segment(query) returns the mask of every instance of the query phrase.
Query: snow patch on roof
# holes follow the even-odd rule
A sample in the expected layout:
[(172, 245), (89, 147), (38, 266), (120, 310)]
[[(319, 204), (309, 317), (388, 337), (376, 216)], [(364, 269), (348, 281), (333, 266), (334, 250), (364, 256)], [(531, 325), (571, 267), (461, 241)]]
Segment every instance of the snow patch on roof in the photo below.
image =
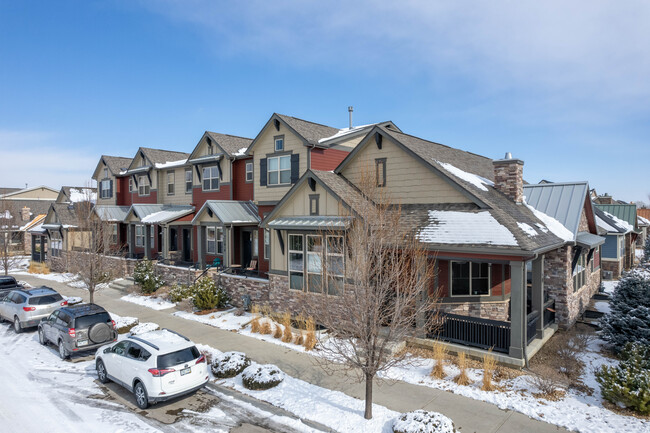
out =
[(639, 215), (637, 215), (637, 220), (638, 224), (646, 225), (650, 225), (650, 220), (647, 219)]
[(635, 228), (627, 222), (607, 212), (603, 211), (605, 215), (612, 219), (614, 222), (618, 227), (627, 231), (631, 231)]
[(544, 233), (548, 233), (549, 231), (547, 227), (542, 224), (538, 223), (536, 223), (536, 226)]
[(596, 222), (597, 226), (607, 231), (608, 232), (612, 232), (617, 233), (620, 231), (615, 228), (603, 220), (598, 216), (596, 214)]
[(433, 160), (438, 164), (444, 169), (455, 176), (471, 184), (484, 191), (488, 191), (486, 185), (492, 186), (495, 184), (489, 180), (475, 174), (464, 171), (456, 167), (451, 164)]
[(182, 209), (180, 210), (164, 210), (150, 214), (142, 218), (141, 221), (143, 223), (148, 223), (153, 224), (166, 222), (174, 219), (179, 218), (191, 213), (191, 209)]
[(97, 198), (97, 194), (93, 189), (87, 188), (80, 189), (74, 188), (70, 188), (70, 196), (69, 198), (72, 203), (85, 202), (90, 201), (88, 202), (96, 203)]
[(241, 156), (245, 155), (248, 148), (246, 147), (242, 147), (244, 148), (241, 148), (236, 152), (232, 155), (235, 156)]
[(536, 209), (524, 201), (524, 203), (543, 224), (557, 237), (566, 241), (571, 241), (575, 239), (573, 233), (564, 226), (556, 219)]
[(416, 236), (419, 241), (426, 243), (455, 244), (483, 244), (507, 246), (519, 246), (513, 234), (504, 226), (499, 223), (488, 211), (471, 212), (431, 210), (428, 212), (429, 218), (429, 224), (418, 232)]
[(368, 125), (363, 125), (355, 127), (349, 128), (345, 128), (341, 129), (335, 134), (331, 136), (319, 139), (318, 142), (321, 143), (343, 137), (347, 135), (352, 134), (375, 125), (373, 124), (366, 124)]
[(529, 224), (517, 222), (517, 224), (521, 230), (525, 232), (528, 236), (533, 237), (538, 235), (537, 231), (532, 227)]
[(163, 163), (156, 163), (155, 166), (156, 169), (160, 169), (177, 167), (185, 165), (187, 161), (187, 159), (184, 159), (175, 161), (170, 161)]

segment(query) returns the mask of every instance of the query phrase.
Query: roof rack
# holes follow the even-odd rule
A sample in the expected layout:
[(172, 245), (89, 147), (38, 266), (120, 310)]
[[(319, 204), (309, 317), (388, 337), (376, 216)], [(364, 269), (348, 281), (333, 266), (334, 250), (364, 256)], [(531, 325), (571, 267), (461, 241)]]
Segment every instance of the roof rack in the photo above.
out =
[(145, 344), (148, 345), (156, 350), (160, 350), (158, 346), (139, 337), (135, 336), (129, 336), (128, 338), (135, 340), (136, 340)]
[(181, 337), (187, 341), (188, 341), (189, 343), (190, 339), (183, 335), (175, 331), (171, 330), (167, 328), (165, 328), (161, 329), (172, 333), (177, 335)]

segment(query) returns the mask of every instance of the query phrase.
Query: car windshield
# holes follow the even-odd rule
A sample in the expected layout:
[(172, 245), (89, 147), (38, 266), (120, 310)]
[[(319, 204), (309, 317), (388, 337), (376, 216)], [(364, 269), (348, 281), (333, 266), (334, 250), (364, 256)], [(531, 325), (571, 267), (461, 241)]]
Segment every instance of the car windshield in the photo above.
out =
[(53, 294), (49, 295), (34, 297), (30, 298), (28, 302), (29, 305), (46, 305), (58, 302), (62, 300), (63, 299), (61, 295), (57, 293), (58, 294)]
[(163, 355), (158, 356), (157, 362), (158, 366), (158, 369), (165, 369), (173, 366), (191, 361), (200, 357), (200, 353), (196, 347), (193, 346), (191, 347), (174, 352)]
[(97, 323), (106, 322), (110, 322), (111, 318), (107, 312), (100, 312), (100, 313), (84, 316), (77, 317), (75, 323), (75, 328), (79, 329), (83, 329), (88, 328), (93, 325)]

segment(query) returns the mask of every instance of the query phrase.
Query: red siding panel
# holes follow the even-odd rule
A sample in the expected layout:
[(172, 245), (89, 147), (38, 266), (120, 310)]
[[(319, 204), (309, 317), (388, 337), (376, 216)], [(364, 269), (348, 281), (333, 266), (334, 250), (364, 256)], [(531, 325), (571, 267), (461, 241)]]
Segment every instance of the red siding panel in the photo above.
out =
[(502, 264), (492, 264), (491, 269), (491, 281), (492, 279), (491, 286), (492, 284), (491, 295), (494, 296), (502, 296), (502, 284), (503, 276), (502, 272), (503, 266)]
[(231, 185), (221, 185), (219, 191), (214, 191), (204, 192), (200, 186), (193, 188), (193, 192), (192, 205), (194, 205), (197, 210), (208, 200), (231, 200), (230, 191)]
[(149, 196), (139, 196), (137, 192), (134, 192), (130, 194), (131, 196), (132, 204), (153, 204), (157, 203), (157, 191), (155, 190), (151, 190)]
[(245, 159), (235, 160), (232, 164), (232, 176), (233, 198), (235, 200), (239, 200), (244, 201), (253, 200), (254, 196), (254, 177), (252, 182), (246, 182), (246, 163), (252, 163), (254, 159), (250, 158)]
[(121, 177), (116, 179), (117, 188), (116, 203), (118, 205), (123, 205), (130, 206), (132, 203), (131, 193), (129, 191), (129, 177)]
[(438, 289), (439, 291), (438, 296), (443, 297), (447, 297), (448, 295), (449, 267), (449, 261), (445, 260), (439, 260), (438, 263)]
[(315, 148), (311, 150), (310, 156), (311, 162), (311, 168), (315, 170), (322, 170), (327, 171), (334, 170), (350, 152), (334, 149), (319, 149)]

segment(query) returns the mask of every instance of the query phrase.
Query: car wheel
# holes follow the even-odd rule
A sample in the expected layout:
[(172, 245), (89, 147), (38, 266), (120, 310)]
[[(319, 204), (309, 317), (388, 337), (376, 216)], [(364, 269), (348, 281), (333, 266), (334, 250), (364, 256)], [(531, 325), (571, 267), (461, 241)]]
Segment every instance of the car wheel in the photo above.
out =
[(137, 406), (141, 409), (146, 409), (149, 405), (148, 398), (146, 390), (144, 386), (141, 382), (137, 382), (135, 386), (133, 391), (135, 398)]
[(60, 358), (64, 360), (68, 358), (69, 358), (70, 354), (69, 353), (65, 347), (63, 341), (59, 339), (58, 348)]
[(16, 334), (23, 332), (22, 331), (22, 326), (18, 317), (14, 317), (13, 327)]
[(101, 383), (105, 383), (109, 382), (109, 381), (106, 369), (104, 364), (102, 360), (98, 360), (96, 364), (96, 371), (97, 369), (98, 378)]
[(44, 332), (42, 328), (40, 328), (38, 329), (39, 343), (42, 345), (46, 345), (47, 341), (45, 337)]

